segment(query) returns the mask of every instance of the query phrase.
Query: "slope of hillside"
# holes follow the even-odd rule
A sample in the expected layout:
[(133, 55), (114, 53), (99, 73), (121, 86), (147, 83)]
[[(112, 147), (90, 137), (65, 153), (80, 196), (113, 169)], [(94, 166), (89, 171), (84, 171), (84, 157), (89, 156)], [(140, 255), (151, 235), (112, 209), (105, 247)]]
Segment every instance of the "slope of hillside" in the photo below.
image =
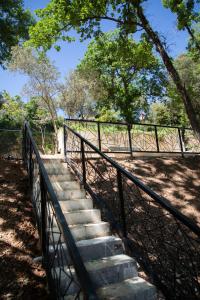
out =
[(160, 195), (165, 197), (176, 207), (183, 213), (194, 220), (200, 225), (200, 156), (196, 156), (192, 157), (183, 158), (179, 157), (175, 158), (163, 157), (157, 158), (153, 157), (145, 158), (137, 158), (122, 160), (118, 160), (119, 163), (140, 179)]
[(41, 299), (45, 300), (49, 299), (47, 294), (45, 273), (40, 263), (35, 263), (34, 258), (40, 255), (38, 240), (38, 236), (32, 206), (30, 199), (27, 176), (21, 162), (14, 160), (6, 160), (0, 159), (0, 299), (4, 300), (18, 299), (23, 300)]

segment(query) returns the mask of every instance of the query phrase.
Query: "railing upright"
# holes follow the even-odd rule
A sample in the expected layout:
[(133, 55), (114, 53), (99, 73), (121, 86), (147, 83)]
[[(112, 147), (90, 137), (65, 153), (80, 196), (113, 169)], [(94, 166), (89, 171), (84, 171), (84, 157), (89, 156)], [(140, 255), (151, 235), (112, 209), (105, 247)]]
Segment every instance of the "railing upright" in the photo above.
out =
[(44, 183), (43, 177), (40, 174), (40, 181), (41, 199), (41, 225), (40, 232), (41, 238), (41, 243), (43, 258), (43, 262), (46, 268), (46, 259), (45, 261), (46, 255), (46, 247), (47, 243), (46, 236), (46, 199)]
[(179, 138), (180, 146), (182, 157), (184, 157), (183, 143), (182, 142), (181, 131), (179, 127), (178, 129), (178, 134)]
[(117, 179), (118, 191), (120, 203), (120, 207), (122, 223), (123, 231), (123, 235), (126, 239), (127, 235), (126, 220), (125, 208), (123, 192), (123, 188), (122, 175), (120, 171), (121, 170), (117, 170)]
[(97, 122), (98, 136), (98, 145), (100, 152), (101, 150), (101, 137), (100, 124), (101, 123)]
[(67, 154), (66, 141), (66, 126), (64, 123), (63, 128), (63, 132), (64, 146), (64, 156), (66, 160)]
[(129, 124), (127, 125), (128, 135), (129, 144), (130, 152), (131, 157), (132, 155), (132, 150), (133, 152), (132, 146), (131, 131), (131, 124)]
[(86, 173), (85, 158), (85, 154), (84, 143), (81, 139), (81, 153), (82, 167), (83, 183), (84, 186), (86, 186)]
[(156, 142), (157, 152), (160, 152), (159, 144), (158, 133), (157, 129), (157, 125), (154, 125), (155, 132), (155, 136)]

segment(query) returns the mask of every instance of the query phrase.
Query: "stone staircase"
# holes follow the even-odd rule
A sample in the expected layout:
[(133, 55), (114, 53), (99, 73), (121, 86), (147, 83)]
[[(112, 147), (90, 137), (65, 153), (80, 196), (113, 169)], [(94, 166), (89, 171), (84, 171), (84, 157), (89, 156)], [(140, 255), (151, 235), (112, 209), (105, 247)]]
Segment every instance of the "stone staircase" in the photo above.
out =
[[(77, 246), (86, 268), (90, 275), (92, 280), (97, 288), (97, 293), (100, 299), (141, 300), (156, 300), (156, 292), (155, 287), (138, 276), (136, 260), (124, 254), (124, 247), (121, 239), (115, 236), (111, 235), (109, 223), (102, 221), (100, 210), (93, 208), (93, 202), (89, 195), (87, 195), (83, 187), (76, 180), (74, 176), (71, 172), (66, 163), (64, 163), (59, 159), (43, 159), (44, 164), (58, 198), (61, 207)], [(71, 283), (69, 292), (73, 295), (76, 291), (76, 286)], [(66, 277), (62, 278), (60, 284), (62, 290), (66, 285)], [(64, 298), (67, 300), (74, 299), (69, 295)], [(59, 266), (57, 271), (59, 273)], [(72, 268), (72, 273), (74, 272)]]

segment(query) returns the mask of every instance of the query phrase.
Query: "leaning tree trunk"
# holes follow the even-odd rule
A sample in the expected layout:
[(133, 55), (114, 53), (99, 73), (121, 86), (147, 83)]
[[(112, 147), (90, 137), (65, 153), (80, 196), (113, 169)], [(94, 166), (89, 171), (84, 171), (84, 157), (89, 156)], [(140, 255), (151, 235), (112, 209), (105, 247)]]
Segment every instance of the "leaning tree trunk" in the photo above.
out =
[(177, 71), (174, 66), (163, 45), (158, 35), (151, 27), (143, 12), (143, 9), (139, 3), (139, 1), (133, 1), (134, 4), (136, 8), (137, 15), (141, 23), (144, 30), (145, 30), (149, 37), (151, 39), (155, 46), (157, 51), (161, 56), (165, 66), (169, 73), (173, 81), (176, 86), (177, 90), (181, 96), (189, 119), (192, 127), (193, 129), (197, 134), (199, 139), (200, 139), (200, 121), (197, 114), (196, 113), (194, 108), (190, 97)]

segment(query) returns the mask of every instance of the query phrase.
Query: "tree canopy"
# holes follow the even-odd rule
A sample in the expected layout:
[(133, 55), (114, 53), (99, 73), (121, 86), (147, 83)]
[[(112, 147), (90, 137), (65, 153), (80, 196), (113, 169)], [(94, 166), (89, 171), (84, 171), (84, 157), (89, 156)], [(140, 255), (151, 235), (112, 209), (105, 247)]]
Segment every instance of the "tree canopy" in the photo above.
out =
[(121, 33), (125, 34), (125, 35), (136, 32), (136, 30), (143, 30), (148, 38), (153, 44), (156, 50), (160, 55), (167, 70), (173, 81), (185, 107), (188, 117), (193, 128), (200, 137), (200, 121), (197, 115), (188, 91), (183, 83), (179, 74), (173, 63), (172, 59), (167, 52), (165, 46), (160, 38), (158, 33), (154, 30), (145, 14), (144, 9), (142, 5), (145, 0), (124, 0), (126, 1), (111, 0), (107, 1), (103, 0), (93, 1), (89, 0), (85, 1), (81, 0), (64, 1), (60, 0), (51, 0), (45, 9), (36, 11), (40, 19), (35, 26), (30, 29), (31, 40), (29, 41), (37, 47), (42, 47), (47, 50), (59, 39), (66, 40), (71, 40), (69, 33), (70, 29), (75, 29), (83, 39), (93, 36), (98, 36), (101, 32), (101, 20), (109, 20), (115, 22)]
[(29, 36), (28, 32), (29, 30), (29, 26), (34, 24), (34, 20), (29, 10), (24, 10), (23, 5), (23, 0), (17, 0), (14, 1), (10, 0), (4, 0), (0, 2), (0, 65), (3, 65), (5, 61), (10, 58), (10, 53), (12, 46), (14, 46), (25, 40), (27, 40)]
[(163, 5), (167, 8), (169, 8), (172, 12), (176, 14), (177, 18), (177, 28), (180, 30), (187, 30), (193, 43), (194, 43), (200, 54), (200, 43), (197, 38), (195, 34), (195, 26), (200, 20), (200, 1), (198, 0), (178, 0), (180, 1), (174, 0), (163, 0)]
[(148, 99), (152, 99), (162, 95), (165, 84), (165, 73), (162, 66), (157, 58), (152, 54), (152, 45), (145, 40), (145, 39), (137, 43), (130, 37), (121, 35), (119, 31), (115, 31), (102, 34), (90, 43), (83, 59), (78, 67), (79, 72), (88, 77), (91, 71), (96, 75), (103, 88), (106, 93), (99, 93), (96, 98), (99, 108), (104, 106), (110, 109), (114, 109), (120, 112), (121, 117), (128, 122), (132, 122), (137, 119), (139, 111), (148, 107)]

